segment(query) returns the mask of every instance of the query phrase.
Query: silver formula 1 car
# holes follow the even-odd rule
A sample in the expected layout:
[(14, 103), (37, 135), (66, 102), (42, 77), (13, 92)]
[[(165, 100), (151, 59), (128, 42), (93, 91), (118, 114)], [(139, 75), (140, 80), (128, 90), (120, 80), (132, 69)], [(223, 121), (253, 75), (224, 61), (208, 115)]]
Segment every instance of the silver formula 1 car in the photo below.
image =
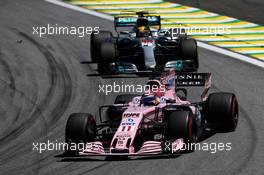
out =
[[(99, 124), (96, 124), (96, 120), (91, 114), (79, 113), (75, 113), (70, 116), (67, 122), (66, 129), (66, 141), (68, 144), (77, 143), (85, 143), (83, 149), (76, 150), (69, 149), (65, 152), (69, 155), (106, 155), (111, 156), (116, 155), (131, 156), (169, 154), (177, 154), (186, 151), (184, 145), (197, 142), (206, 132), (221, 131), (227, 132), (234, 131), (237, 125), (238, 119), (238, 103), (235, 95), (231, 93), (215, 93), (207, 94), (211, 84), (211, 73), (177, 73), (176, 76), (174, 71), (170, 71), (159, 79), (149, 80), (147, 83), (149, 90), (142, 95), (118, 95), (114, 104), (101, 106), (99, 109), (100, 117)], [(204, 86), (205, 88), (201, 96), (201, 101), (197, 102), (192, 102), (188, 100), (185, 86)], [(104, 112), (107, 117), (102, 117)]]
[[(184, 29), (177, 28), (171, 29), (161, 29), (160, 16), (152, 16), (145, 12), (137, 12), (138, 17), (130, 16), (116, 16), (114, 22), (117, 36), (113, 36), (112, 32), (108, 31), (102, 31), (98, 34), (92, 33), (90, 43), (91, 61), (98, 63), (98, 73), (103, 74), (131, 73), (148, 70), (163, 70), (167, 68), (167, 64), (177, 69), (178, 63), (177, 61), (182, 60), (186, 61), (189, 65), (189, 71), (196, 71), (199, 67), (196, 41), (187, 37)], [(128, 27), (133, 29), (119, 31), (117, 29)]]

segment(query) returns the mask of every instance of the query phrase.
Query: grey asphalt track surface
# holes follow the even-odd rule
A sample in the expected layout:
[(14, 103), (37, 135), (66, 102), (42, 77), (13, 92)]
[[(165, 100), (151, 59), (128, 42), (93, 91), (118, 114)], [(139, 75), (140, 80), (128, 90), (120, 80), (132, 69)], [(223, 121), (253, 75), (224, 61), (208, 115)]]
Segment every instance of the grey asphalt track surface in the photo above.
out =
[(96, 160), (92, 159), (80, 160), (63, 159), (55, 158), (62, 151), (46, 151), (41, 154), (33, 150), (32, 142), (64, 141), (64, 130), (68, 116), (74, 112), (88, 112), (95, 114), (97, 105), (112, 103), (117, 94), (113, 93), (107, 96), (98, 92), (98, 84), (118, 82), (131, 83), (144, 83), (144, 79), (102, 79), (98, 77), (87, 77), (86, 74), (96, 73), (93, 66), (80, 64), (80, 62), (90, 60), (89, 51), (89, 37), (81, 38), (70, 36), (48, 36), (41, 38), (32, 34), (32, 27), (50, 24), (82, 26), (98, 26), (102, 29), (113, 29), (112, 22), (77, 12), (39, 0), (26, 0), (22, 1), (16, 0), (0, 0), (0, 90), (1, 94), (0, 103), (0, 114), (1, 118), (0, 127), (0, 174), (6, 175), (19, 174), (95, 174), (99, 175), (108, 174), (114, 175), (121, 174), (167, 174), (195, 174), (199, 175), (212, 174), (216, 175), (229, 174), (251, 174), (258, 175), (263, 174), (264, 136), (263, 104), (264, 104), (263, 82), (264, 70), (252, 65), (203, 49), (199, 49), (201, 71), (213, 72), (213, 91), (230, 91), (237, 95), (240, 106), (240, 118), (237, 130), (232, 133), (223, 133), (214, 135), (202, 142), (232, 142), (232, 151), (219, 151), (214, 154), (207, 151), (199, 151), (174, 158), (141, 158), (134, 160), (106, 161), (102, 159)]

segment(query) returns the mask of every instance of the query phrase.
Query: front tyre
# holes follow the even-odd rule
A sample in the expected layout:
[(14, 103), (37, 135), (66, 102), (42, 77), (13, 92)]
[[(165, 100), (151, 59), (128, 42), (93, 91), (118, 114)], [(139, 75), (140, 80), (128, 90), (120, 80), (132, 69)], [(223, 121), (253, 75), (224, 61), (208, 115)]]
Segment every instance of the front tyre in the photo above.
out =
[[(65, 133), (65, 139), (66, 143), (70, 145), (70, 144), (74, 143), (76, 144), (83, 143), (85, 144), (94, 140), (96, 136), (96, 123), (94, 118), (91, 114), (83, 113), (75, 113), (71, 114), (67, 121)], [(76, 152), (79, 150), (67, 150), (70, 152)]]
[(96, 34), (94, 32), (91, 34), (90, 43), (90, 48), (91, 60), (94, 62), (98, 62), (98, 60), (99, 60), (101, 56), (100, 51), (101, 44), (105, 42), (108, 39), (112, 38), (113, 36), (111, 32), (109, 31), (100, 31), (100, 33)]
[(194, 65), (194, 68), (197, 69), (199, 68), (199, 62), (198, 57), (197, 44), (196, 40), (192, 39), (184, 39), (186, 40), (182, 40), (180, 45), (181, 51), (181, 53), (182, 59), (187, 60), (192, 60)]
[(186, 141), (184, 142), (197, 142), (198, 138), (197, 131), (197, 126), (195, 121), (195, 117), (192, 113), (191, 111), (173, 111), (168, 115), (167, 122), (168, 122), (167, 127), (167, 136), (169, 136), (169, 138), (173, 138), (175, 139), (182, 138)]

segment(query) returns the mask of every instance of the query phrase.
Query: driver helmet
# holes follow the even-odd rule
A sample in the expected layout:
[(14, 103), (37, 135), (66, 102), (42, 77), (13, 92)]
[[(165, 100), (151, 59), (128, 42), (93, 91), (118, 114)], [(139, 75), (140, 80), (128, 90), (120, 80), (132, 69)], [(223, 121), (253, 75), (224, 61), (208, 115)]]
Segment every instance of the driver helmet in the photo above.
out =
[(138, 18), (137, 20), (136, 31), (138, 34), (142, 34), (142, 35), (149, 32), (149, 27), (148, 20), (145, 18)]
[(141, 103), (145, 106), (155, 106), (159, 104), (160, 102), (160, 101), (159, 97), (158, 97), (153, 94), (149, 95), (143, 95), (141, 99)]

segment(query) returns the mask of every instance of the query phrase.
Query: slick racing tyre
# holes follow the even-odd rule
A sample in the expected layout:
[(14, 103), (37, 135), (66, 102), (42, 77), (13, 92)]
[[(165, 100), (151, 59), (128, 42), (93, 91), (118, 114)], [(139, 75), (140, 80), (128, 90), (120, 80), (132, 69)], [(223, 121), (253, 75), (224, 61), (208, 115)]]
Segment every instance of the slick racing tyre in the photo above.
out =
[(105, 42), (108, 39), (112, 38), (113, 36), (111, 32), (109, 31), (101, 31), (97, 34), (94, 33), (94, 31), (91, 35), (90, 44), (90, 48), (91, 60), (94, 62), (98, 62), (98, 60), (99, 60), (101, 56), (100, 54), (100, 50), (101, 44)]
[(225, 132), (235, 131), (238, 121), (238, 103), (235, 95), (231, 93), (213, 93), (209, 95), (207, 103), (207, 121), (219, 124), (219, 130)]
[(198, 138), (197, 133), (197, 128), (194, 116), (192, 114), (190, 111), (173, 111), (169, 113), (167, 120), (167, 134), (166, 134), (168, 137), (173, 139), (182, 138), (185, 140), (185, 143), (194, 142), (194, 143), (197, 142)]
[(66, 128), (65, 133), (66, 131), (66, 135), (65, 137), (66, 143), (84, 143), (89, 142), (94, 140), (96, 136), (96, 123), (94, 118), (91, 114), (81, 113), (74, 113), (72, 114), (71, 114), (67, 121)]
[(186, 40), (182, 40), (180, 46), (181, 51), (181, 55), (182, 59), (187, 60), (192, 60), (194, 65), (194, 68), (197, 69), (199, 68), (199, 64), (197, 48), (197, 44), (196, 40), (192, 39), (184, 39)]
[(115, 42), (111, 41), (107, 41), (109, 42), (102, 43), (100, 47), (100, 57), (98, 63), (98, 70), (99, 74), (106, 75), (110, 75), (115, 73), (115, 68), (113, 63), (114, 63), (116, 56), (116, 47)]
[(116, 51), (116, 43), (113, 41), (107, 41), (109, 42), (102, 43), (100, 47), (100, 55), (101, 53), (100, 61), (109, 62), (113, 62), (115, 59), (117, 54)]

